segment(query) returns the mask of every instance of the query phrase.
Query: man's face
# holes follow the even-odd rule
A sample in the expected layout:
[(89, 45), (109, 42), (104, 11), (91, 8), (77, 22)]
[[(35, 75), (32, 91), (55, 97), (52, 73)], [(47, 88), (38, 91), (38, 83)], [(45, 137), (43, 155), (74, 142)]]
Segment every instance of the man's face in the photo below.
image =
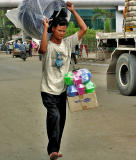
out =
[(52, 27), (53, 35), (56, 39), (61, 40), (62, 40), (66, 33), (67, 26), (66, 25), (64, 26), (57, 25), (57, 27)]

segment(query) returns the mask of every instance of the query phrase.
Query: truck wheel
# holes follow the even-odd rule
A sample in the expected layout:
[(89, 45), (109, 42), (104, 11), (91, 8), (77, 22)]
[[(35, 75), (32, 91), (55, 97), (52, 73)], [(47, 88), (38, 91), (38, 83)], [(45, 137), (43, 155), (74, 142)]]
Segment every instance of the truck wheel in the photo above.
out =
[(134, 55), (130, 55), (130, 54), (125, 53), (121, 55), (118, 60), (116, 66), (116, 77), (117, 85), (119, 89), (121, 94), (129, 96), (135, 95), (136, 93), (136, 57)]

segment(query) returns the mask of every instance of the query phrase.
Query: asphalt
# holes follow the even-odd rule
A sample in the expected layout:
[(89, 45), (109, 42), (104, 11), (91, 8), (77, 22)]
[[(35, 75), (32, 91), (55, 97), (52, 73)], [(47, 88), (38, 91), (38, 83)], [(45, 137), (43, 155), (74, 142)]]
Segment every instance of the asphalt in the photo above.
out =
[[(62, 160), (114, 160), (136, 160), (136, 124), (135, 126), (136, 118), (136, 97), (132, 97), (122, 96), (116, 88), (110, 86), (114, 86), (115, 79), (111, 77), (111, 81), (108, 81), (109, 89), (107, 87), (107, 78), (106, 71), (109, 64), (95, 62), (90, 60), (80, 61), (75, 67), (88, 68), (93, 74), (92, 80), (96, 85), (96, 91), (99, 107), (83, 111), (71, 113), (67, 106), (67, 118), (64, 132), (62, 140), (61, 151), (63, 154)], [(0, 53), (0, 160), (49, 160), (46, 150), (47, 143), (46, 124), (46, 111), (42, 104), (40, 93), (41, 69), (42, 65), (37, 56), (29, 58), (25, 62), (18, 58), (14, 58), (10, 55), (5, 55), (4, 53)]]

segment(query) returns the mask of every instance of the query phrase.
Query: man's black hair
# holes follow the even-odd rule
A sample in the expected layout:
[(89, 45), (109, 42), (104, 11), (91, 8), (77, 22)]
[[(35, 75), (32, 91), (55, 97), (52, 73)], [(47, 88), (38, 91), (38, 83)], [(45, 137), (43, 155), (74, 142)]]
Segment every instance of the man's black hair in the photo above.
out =
[(64, 26), (68, 26), (68, 22), (65, 17), (57, 17), (56, 19), (55, 17), (52, 23), (52, 27), (57, 27), (57, 25)]
[(58, 15), (58, 11), (54, 11), (53, 15), (52, 15), (51, 19), (54, 19), (50, 21), (49, 24), (48, 32), (51, 33), (52, 31), (52, 27), (57, 27), (57, 25), (64, 26), (68, 26), (68, 22), (66, 18), (67, 17), (67, 13), (66, 13), (65, 9), (62, 9), (59, 13)]
[(57, 27), (57, 25), (64, 26), (68, 26), (68, 22), (65, 17), (56, 17), (58, 18), (54, 18), (50, 25), (48, 29), (48, 32), (51, 33), (52, 31), (52, 27)]

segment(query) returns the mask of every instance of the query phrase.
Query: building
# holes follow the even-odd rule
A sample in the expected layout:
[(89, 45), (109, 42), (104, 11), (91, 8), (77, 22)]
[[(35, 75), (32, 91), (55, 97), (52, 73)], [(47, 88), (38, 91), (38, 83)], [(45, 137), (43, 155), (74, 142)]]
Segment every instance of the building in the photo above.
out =
[[(99, 17), (95, 22), (94, 24), (92, 18), (95, 14), (96, 14), (93, 9), (77, 9), (77, 11), (79, 14), (84, 20), (86, 24), (89, 28), (92, 28), (96, 30), (103, 30), (104, 28), (104, 22), (102, 18), (105, 18), (103, 17)], [(116, 10), (114, 9), (108, 9), (108, 11), (112, 13), (114, 15), (112, 19), (111, 17), (111, 27), (112, 31), (116, 31), (116, 17), (115, 19), (116, 15)], [(74, 16), (71, 16), (71, 22), (72, 20), (77, 28), (77, 24), (75, 20)]]
[[(94, 8), (107, 9), (112, 12), (115, 16), (114, 20), (113, 18), (112, 21), (112, 27), (113, 31), (115, 29), (116, 32), (122, 32), (123, 22), (123, 12), (125, 5), (125, 0), (73, 0), (72, 2), (74, 3), (78, 12), (82, 17), (83, 15), (83, 17), (87, 24), (88, 25), (91, 27), (92, 27), (92, 23), (87, 21), (90, 21), (91, 17), (92, 17), (93, 11), (92, 11)], [(96, 22), (100, 25), (94, 27), (97, 28), (95, 29), (99, 28), (101, 29), (103, 25), (101, 20), (99, 20)]]

